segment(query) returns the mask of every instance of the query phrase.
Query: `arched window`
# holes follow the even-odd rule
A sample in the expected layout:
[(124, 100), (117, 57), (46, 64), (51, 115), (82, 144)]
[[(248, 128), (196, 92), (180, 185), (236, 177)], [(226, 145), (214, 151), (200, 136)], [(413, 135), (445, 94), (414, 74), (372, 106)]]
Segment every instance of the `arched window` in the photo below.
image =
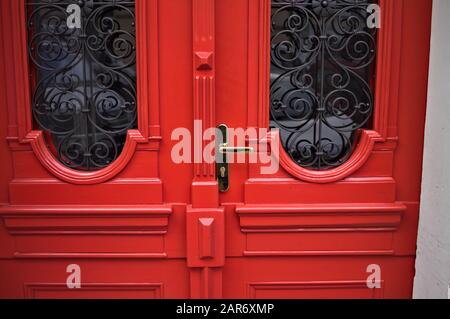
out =
[(272, 0), (271, 45), (271, 103), (270, 107), (271, 127), (279, 128), (282, 145), (287, 152), (298, 165), (317, 170), (324, 170), (339, 166), (349, 158), (357, 141), (359, 129), (370, 129), (372, 125), (372, 118), (374, 106), (374, 88), (376, 45), (376, 29), (370, 29), (368, 25), (368, 6), (374, 2), (369, 0)]
[(47, 144), (59, 161), (71, 168), (83, 171), (94, 171), (106, 167), (118, 157), (123, 149), (128, 130), (137, 128), (135, 4), (133, 0), (122, 1), (88, 0), (77, 1), (69, 0), (29, 0), (26, 5), (27, 9), (28, 45), (32, 87), (32, 109), (36, 127), (46, 132)]

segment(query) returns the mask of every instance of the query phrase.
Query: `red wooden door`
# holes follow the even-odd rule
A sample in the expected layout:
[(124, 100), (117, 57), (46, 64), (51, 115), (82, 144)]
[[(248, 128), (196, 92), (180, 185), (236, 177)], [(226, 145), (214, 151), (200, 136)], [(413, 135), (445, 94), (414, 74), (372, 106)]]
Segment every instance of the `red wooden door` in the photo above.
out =
[[(307, 101), (328, 109), (333, 91), (346, 86), (334, 86), (332, 90), (317, 82), (321, 72), (305, 67), (316, 50), (325, 53), (323, 84), (327, 82), (336, 72), (326, 47), (334, 47), (330, 41), (322, 51), (311, 42), (299, 42), (307, 26), (315, 23), (303, 5), (295, 6), (287, 1), (237, 1), (217, 3), (216, 28), (217, 123), (226, 123), (229, 127), (260, 128), (276, 127), (280, 130), (281, 140), (278, 172), (272, 175), (263, 174), (260, 167), (268, 164), (230, 164), (230, 189), (220, 196), (220, 204), (225, 207), (226, 225), (226, 261), (223, 276), (223, 294), (227, 297), (286, 298), (409, 298), (412, 294), (420, 186), (423, 132), (426, 92), (431, 1), (387, 1), (378, 1), (381, 8), (382, 21), (377, 33), (376, 54), (372, 76), (368, 81), (374, 93), (373, 116), (362, 130), (349, 155), (337, 165), (325, 156), (332, 150), (316, 145), (315, 161), (320, 157), (325, 169), (321, 169), (309, 159), (308, 148), (301, 145), (296, 149), (301, 155), (289, 153), (292, 143), (283, 143), (283, 134), (299, 134), (291, 140), (309, 140), (307, 130), (291, 130), (293, 121), (305, 126)], [(381, 272), (379, 289), (368, 289), (367, 280), (374, 270), (374, 266)], [(313, 11), (325, 20), (338, 9), (317, 4)], [(282, 80), (280, 74), (291, 74), (298, 71), (297, 83)], [(308, 32), (332, 37), (333, 31), (325, 28)], [(308, 47), (296, 63), (297, 43)], [(247, 146), (257, 147), (251, 137), (247, 137)], [(280, 138), (272, 135), (268, 137), (270, 145)], [(356, 90), (361, 92), (365, 87), (355, 83)], [(337, 140), (324, 132), (323, 139)], [(308, 100), (309, 94), (315, 94), (316, 100)]]
[[(250, 161), (251, 154), (245, 156), (245, 163), (229, 163), (224, 175), (229, 175), (228, 189), (221, 192), (215, 163), (203, 159), (204, 132), (223, 123), (231, 128), (266, 132), (279, 121), (273, 107), (279, 102), (274, 87), (281, 82), (281, 91), (290, 82), (273, 80), (281, 75), (274, 58), (274, 36), (289, 31), (310, 38), (298, 59), (303, 62), (311, 52), (325, 52), (326, 32), (316, 23), (303, 30), (305, 17), (326, 23), (326, 16), (337, 12), (340, 1), (329, 1), (331, 8), (313, 0), (310, 7), (291, 8), (279, 18), (273, 18), (283, 1), (255, 0), (139, 0), (116, 15), (109, 13), (94, 23), (95, 1), (86, 1), (81, 8), (85, 23), (79, 31), (69, 31), (52, 19), (42, 26), (46, 13), (38, 20), (25, 1), (0, 0), (2, 35), (0, 50), (1, 84), (0, 99), (4, 116), (0, 117), (0, 218), (0, 297), (31, 298), (377, 298), (410, 298), (412, 289), (419, 202), (431, 9), (431, 0), (381, 0), (381, 27), (373, 38), (370, 56), (360, 65), (349, 65), (366, 76), (367, 90), (350, 81), (356, 96), (368, 98), (360, 108), (371, 107), (364, 120), (346, 134), (346, 153), (329, 167), (301, 162), (311, 153), (293, 153), (283, 147), (286, 133), (249, 137), (227, 146), (252, 148), (262, 154), (266, 145), (280, 167), (269, 176), (260, 169), (268, 164)], [(67, 131), (49, 132), (40, 117), (56, 111), (47, 100), (53, 89), (76, 95), (83, 89), (80, 110), (69, 117), (83, 119), (94, 133), (81, 132), (90, 146), (80, 162), (73, 148), (58, 147), (58, 135), (67, 135)], [(41, 28), (50, 28), (58, 40), (40, 40), (45, 57), (73, 57), (95, 76), (76, 73), (77, 82), (66, 77), (39, 85), (53, 64), (36, 54), (36, 44), (30, 44)], [(326, 75), (318, 82), (334, 77), (327, 61), (315, 59), (306, 69), (301, 67), (297, 83), (317, 78), (321, 65)], [(174, 151), (184, 129), (192, 134), (190, 161), (174, 160)], [(98, 145), (118, 152), (110, 158), (89, 143), (103, 133), (114, 137), (116, 148), (105, 142)], [(117, 29), (114, 19), (121, 19), (119, 25), (128, 27), (126, 41), (111, 41), (113, 47), (100, 49)], [(366, 282), (373, 269), (381, 271), (380, 288), (369, 289)], [(80, 270), (80, 287), (70, 288), (66, 282), (75, 269)], [(115, 122), (112, 130), (107, 117), (117, 119), (125, 110), (129, 123)], [(295, 54), (295, 48), (283, 43), (280, 52), (286, 56)], [(90, 109), (108, 89), (109, 102)], [(74, 99), (66, 98), (62, 110), (76, 110)], [(277, 31), (276, 19), (290, 23), (291, 29)], [(55, 51), (66, 31), (71, 34), (60, 50)], [(344, 89), (344, 79), (334, 78), (336, 88)], [(287, 68), (295, 71), (295, 59), (290, 58)], [(77, 72), (71, 63), (63, 71)], [(110, 114), (120, 104), (122, 112)], [(64, 10), (68, 3), (79, 1), (61, 1)], [(350, 60), (349, 53), (338, 61)], [(281, 139), (280, 152), (274, 150)], [(93, 121), (91, 113), (100, 112)], [(354, 56), (352, 64), (362, 60)]]

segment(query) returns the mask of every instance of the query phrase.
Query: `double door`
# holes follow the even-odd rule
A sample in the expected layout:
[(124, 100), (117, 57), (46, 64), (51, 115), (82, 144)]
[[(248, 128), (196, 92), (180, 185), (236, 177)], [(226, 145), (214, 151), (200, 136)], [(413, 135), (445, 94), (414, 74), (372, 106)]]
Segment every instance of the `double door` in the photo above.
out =
[[(410, 298), (412, 291), (419, 206), (431, 9), (431, 1), (416, 0), (344, 1), (222, 0), (188, 0), (84, 1), (1, 1), (1, 22), (4, 30), (1, 49), (3, 114), (1, 118), (1, 203), (0, 296), (26, 298), (355, 298)], [(75, 268), (80, 270), (80, 288), (69, 289), (67, 280)], [(76, 24), (70, 29), (65, 19)], [(78, 9), (81, 24), (76, 27)]]

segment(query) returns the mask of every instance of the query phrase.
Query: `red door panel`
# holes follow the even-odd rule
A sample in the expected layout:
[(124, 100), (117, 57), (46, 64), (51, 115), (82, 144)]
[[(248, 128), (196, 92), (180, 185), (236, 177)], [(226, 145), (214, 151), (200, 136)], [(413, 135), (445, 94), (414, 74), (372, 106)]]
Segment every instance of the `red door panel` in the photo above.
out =
[[(270, 257), (248, 258), (244, 259), (234, 258), (229, 259), (223, 275), (228, 279), (224, 281), (224, 296), (230, 298), (268, 298), (272, 299), (297, 298), (303, 299), (324, 298), (334, 299), (339, 298), (373, 299), (384, 298), (408, 298), (412, 291), (412, 283), (411, 278), (414, 274), (414, 262), (413, 258), (404, 257), (400, 258), (374, 257), (314, 257), (292, 257), (276, 258)], [(365, 269), (369, 263), (378, 263), (384, 271), (380, 289), (368, 289), (366, 281), (367, 277)], [(389, 284), (395, 282), (395, 285)]]
[[(262, 176), (259, 164), (230, 164), (230, 190), (219, 198), (227, 208), (226, 233), (233, 237), (226, 240), (228, 258), (224, 272), (224, 296), (229, 297), (252, 298), (411, 298), (419, 205), (424, 116), (425, 107), (430, 14), (430, 2), (411, 1), (406, 4), (401, 1), (380, 1), (384, 22), (378, 33), (378, 47), (376, 97), (374, 115), (374, 143), (367, 155), (357, 149), (366, 142), (362, 139), (349, 160), (352, 164), (339, 171), (317, 174), (298, 169), (280, 156), (282, 168), (273, 176)], [(217, 123), (224, 123), (231, 127), (268, 127), (269, 109), (268, 83), (270, 40), (270, 1), (249, 1), (246, 7), (240, 0), (225, 4), (218, 4), (220, 15), (216, 17), (216, 35), (220, 48), (217, 54), (217, 85), (221, 90), (216, 99)], [(381, 273), (381, 289), (367, 289), (368, 265), (380, 265)], [(244, 96), (240, 81), (246, 77)], [(246, 18), (235, 13), (244, 11)], [(236, 76), (230, 80), (230, 71)], [(235, 29), (246, 30), (239, 33)]]

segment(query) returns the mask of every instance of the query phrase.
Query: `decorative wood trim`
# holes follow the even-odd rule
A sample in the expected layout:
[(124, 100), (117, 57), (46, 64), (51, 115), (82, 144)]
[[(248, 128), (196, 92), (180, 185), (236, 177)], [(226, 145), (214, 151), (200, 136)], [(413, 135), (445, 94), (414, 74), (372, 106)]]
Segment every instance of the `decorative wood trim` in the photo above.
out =
[(27, 136), (25, 140), (30, 143), (37, 158), (48, 171), (58, 178), (69, 183), (83, 185), (88, 185), (97, 184), (109, 181), (120, 173), (128, 164), (134, 155), (138, 144), (147, 142), (146, 138), (137, 130), (129, 130), (127, 134), (126, 144), (119, 157), (111, 164), (105, 168), (98, 171), (83, 172), (74, 170), (64, 165), (55, 158), (48, 148), (42, 131), (33, 131), (29, 134)]
[[(398, 80), (400, 64), (400, 54), (394, 48), (394, 41), (400, 43), (403, 0), (394, 1), (386, 0), (379, 0), (382, 16), (382, 26), (378, 34), (377, 80), (376, 81), (374, 119), (374, 130), (361, 130), (360, 139), (352, 155), (347, 163), (337, 168), (326, 171), (314, 171), (303, 168), (294, 162), (280, 145), (280, 165), (289, 172), (288, 173), (301, 180), (313, 183), (331, 183), (339, 181), (352, 175), (366, 163), (377, 144), (386, 144), (386, 147), (395, 148), (396, 137), (388, 134), (396, 133), (396, 129), (389, 131), (389, 116), (396, 117), (398, 106), (398, 96), (399, 92)], [(270, 0), (250, 0), (249, 15), (249, 106), (248, 126), (251, 127), (257, 124), (259, 128), (269, 128), (270, 80)], [(269, 140), (269, 144), (279, 143), (279, 138), (275, 133)], [(253, 61), (255, 50), (258, 50), (257, 62)], [(257, 79), (252, 74), (258, 74)], [(252, 110), (257, 109), (256, 113)]]
[[(248, 38), (249, 48), (248, 47), (249, 57), (248, 61), (249, 69), (249, 76), (248, 103), (249, 107), (248, 126), (251, 127), (268, 128), (269, 122), (269, 109), (265, 106), (269, 106), (270, 102), (270, 59), (271, 5), (271, 0), (249, 0), (249, 34)], [(257, 105), (257, 110), (256, 114), (251, 112)], [(257, 58), (255, 59), (255, 52), (257, 52)]]
[[(358, 281), (345, 280), (341, 281), (323, 281), (285, 282), (264, 282), (248, 283), (248, 297), (253, 299), (257, 297), (257, 292), (266, 290), (305, 290), (318, 289), (322, 290), (327, 289), (369, 289), (367, 286), (367, 282), (362, 280)], [(383, 298), (384, 292), (384, 281), (381, 281), (381, 289), (373, 289), (372, 296), (373, 299), (379, 299)], [(337, 295), (336, 298), (340, 298)]]
[(190, 281), (191, 291), (190, 298), (195, 299), (219, 299), (223, 298), (222, 279), (222, 270), (219, 268), (210, 268), (207, 267), (203, 268), (192, 268), (189, 270), (190, 274)]
[[(381, 11), (382, 26), (378, 34), (378, 54), (376, 72), (377, 77), (376, 82), (374, 124), (374, 130), (380, 134), (380, 138), (379, 142), (386, 142), (390, 138), (397, 139), (396, 132), (389, 132), (389, 117), (394, 117), (396, 121), (398, 107), (399, 93), (399, 82), (401, 59), (401, 47), (393, 48), (401, 42), (402, 35), (403, 7), (403, 0), (392, 1), (390, 0), (379, 0)], [(393, 133), (396, 135), (389, 135)]]
[(238, 214), (242, 231), (250, 233), (254, 232), (269, 233), (292, 232), (337, 231), (345, 232), (354, 231), (395, 231), (400, 226), (404, 212), (406, 211), (406, 206), (401, 203), (392, 203), (388, 204), (319, 204), (291, 205), (276, 205), (272, 206), (264, 205), (245, 205), (236, 207), (236, 213)]
[(91, 260), (100, 259), (117, 259), (121, 260), (134, 259), (167, 259), (168, 257), (167, 253), (161, 252), (163, 253), (55, 253), (51, 252), (37, 253), (32, 253), (16, 252), (14, 254), (14, 258), (19, 259), (87, 259)]
[(187, 264), (189, 268), (218, 267), (223, 267), (225, 263), (225, 231), (224, 208), (194, 209), (188, 206), (186, 219), (187, 229)]
[(126, 214), (139, 215), (170, 215), (172, 212), (172, 207), (169, 205), (131, 205), (97, 206), (87, 205), (59, 206), (15, 205), (13, 206), (0, 206), (0, 216), (40, 216), (48, 214), (64, 216), (79, 215), (83, 216), (84, 215), (88, 216), (97, 215), (101, 216), (108, 215), (114, 215), (114, 216)]
[[(402, 203), (378, 203), (356, 204), (336, 204), (274, 205), (240, 205), (235, 208), (238, 216), (241, 230), (246, 236), (246, 244), (242, 255), (251, 257), (274, 256), (391, 256), (397, 253), (394, 243), (394, 233), (400, 229), (407, 207)], [(317, 240), (321, 235), (323, 240), (311, 245), (305, 246), (307, 242)], [(352, 238), (369, 241), (354, 242)], [(324, 240), (325, 236), (329, 240)]]
[[(15, 251), (11, 257), (21, 259), (164, 259), (168, 257), (165, 247), (165, 236), (168, 232), (169, 218), (172, 213), (172, 207), (167, 205), (87, 206), (78, 205), (68, 206), (17, 206), (0, 206), (0, 216), (3, 220), (6, 230), (13, 236), (15, 243)], [(65, 247), (63, 243), (70, 243), (72, 236), (84, 238), (84, 242), (75, 248)], [(124, 246), (117, 247), (114, 242), (110, 241), (113, 236), (119, 240), (123, 239)], [(51, 242), (53, 238), (61, 243)], [(86, 242), (92, 237), (92, 243)]]
[[(333, 169), (321, 171), (304, 168), (295, 163), (281, 145), (281, 141), (278, 132), (270, 135), (269, 141), (272, 146), (277, 143), (279, 151), (279, 158), (277, 158), (280, 164), (287, 172), (301, 180), (313, 183), (331, 183), (340, 181), (350, 176), (361, 168), (368, 161), (376, 143), (381, 136), (375, 131), (361, 130), (358, 143), (355, 148), (351, 157), (342, 165)], [(273, 152), (276, 157), (277, 152)]]
[[(194, 170), (195, 180), (210, 181), (215, 181), (215, 163), (203, 163), (203, 150), (209, 142), (202, 139), (204, 130), (215, 127), (215, 24), (215, 0), (193, 0), (193, 75), (194, 99), (193, 103), (194, 107), (194, 122), (195, 138), (194, 143), (196, 152), (195, 157)], [(200, 128), (197, 123), (201, 123)]]
[[(137, 291), (135, 290), (154, 292), (155, 296), (159, 299), (163, 298), (164, 294), (164, 285), (161, 283), (86, 283), (81, 285), (81, 288), (76, 290), (77, 292), (92, 291), (102, 291), (106, 292), (117, 291)], [(54, 283), (24, 283), (24, 297), (27, 299), (33, 299), (38, 298), (37, 294), (40, 292), (57, 292), (59, 293), (70, 292), (70, 289), (68, 289), (66, 284)]]
[[(159, 121), (159, 77), (158, 12), (158, 0), (136, 0), (137, 65), (138, 105), (138, 130), (129, 130), (127, 137), (126, 146), (117, 160), (107, 168), (94, 172), (82, 172), (71, 169), (61, 164), (49, 151), (41, 131), (33, 130), (33, 121), (31, 112), (30, 81), (28, 76), (30, 67), (27, 52), (27, 38), (25, 0), (16, 1), (1, 1), (2, 11), (10, 13), (5, 16), (6, 22), (13, 30), (14, 41), (10, 42), (13, 49), (4, 49), (5, 59), (14, 64), (14, 95), (10, 96), (7, 105), (10, 123), (10, 127), (8, 139), (13, 149), (20, 149), (19, 145), (30, 145), (40, 163), (52, 174), (66, 182), (76, 184), (96, 184), (105, 182), (117, 176), (129, 163), (140, 145), (139, 149), (158, 150), (161, 137)], [(17, 130), (11, 129), (17, 127)]]
[(187, 263), (190, 270), (190, 278), (191, 286), (190, 290), (191, 298), (220, 298), (222, 294), (222, 268), (225, 260), (224, 221), (224, 213), (222, 208), (218, 208), (219, 204), (219, 195), (218, 185), (215, 174), (215, 163), (205, 163), (203, 156), (203, 151), (209, 142), (202, 139), (205, 131), (216, 126), (215, 71), (215, 0), (193, 0), (193, 88), (194, 142), (194, 175), (191, 191), (191, 200), (192, 206), (187, 207), (186, 227)]
[(342, 250), (331, 250), (309, 251), (297, 251), (299, 250), (287, 251), (277, 250), (273, 251), (251, 250), (245, 250), (243, 253), (244, 256), (251, 257), (334, 257), (338, 256), (341, 257), (343, 256), (348, 257), (357, 256), (355, 257), (366, 256), (394, 256), (396, 251), (387, 249), (385, 250), (350, 250), (346, 251)]
[(191, 202), (193, 207), (197, 208), (218, 207), (219, 203), (218, 194), (218, 185), (215, 174), (215, 163), (205, 163), (203, 156), (203, 151), (209, 142), (203, 139), (204, 130), (216, 127), (215, 118), (215, 20), (215, 0), (193, 0), (193, 99), (194, 131), (194, 175), (191, 193), (192, 198)]
[(166, 234), (169, 223), (169, 217), (172, 212), (172, 207), (168, 206), (141, 206), (138, 205), (134, 206), (16, 206), (0, 206), (0, 215), (4, 220), (6, 229), (12, 234), (17, 235), (41, 235), (46, 234), (59, 235), (86, 234), (95, 235), (105, 235), (109, 234), (124, 235), (161, 235)]
[[(137, 56), (137, 65), (138, 103), (143, 106), (139, 112), (139, 115), (142, 111), (141, 122), (138, 129), (143, 132), (144, 137), (157, 142), (161, 140), (160, 119), (159, 65), (159, 0), (136, 0), (136, 20)], [(159, 143), (155, 146), (159, 149)]]

